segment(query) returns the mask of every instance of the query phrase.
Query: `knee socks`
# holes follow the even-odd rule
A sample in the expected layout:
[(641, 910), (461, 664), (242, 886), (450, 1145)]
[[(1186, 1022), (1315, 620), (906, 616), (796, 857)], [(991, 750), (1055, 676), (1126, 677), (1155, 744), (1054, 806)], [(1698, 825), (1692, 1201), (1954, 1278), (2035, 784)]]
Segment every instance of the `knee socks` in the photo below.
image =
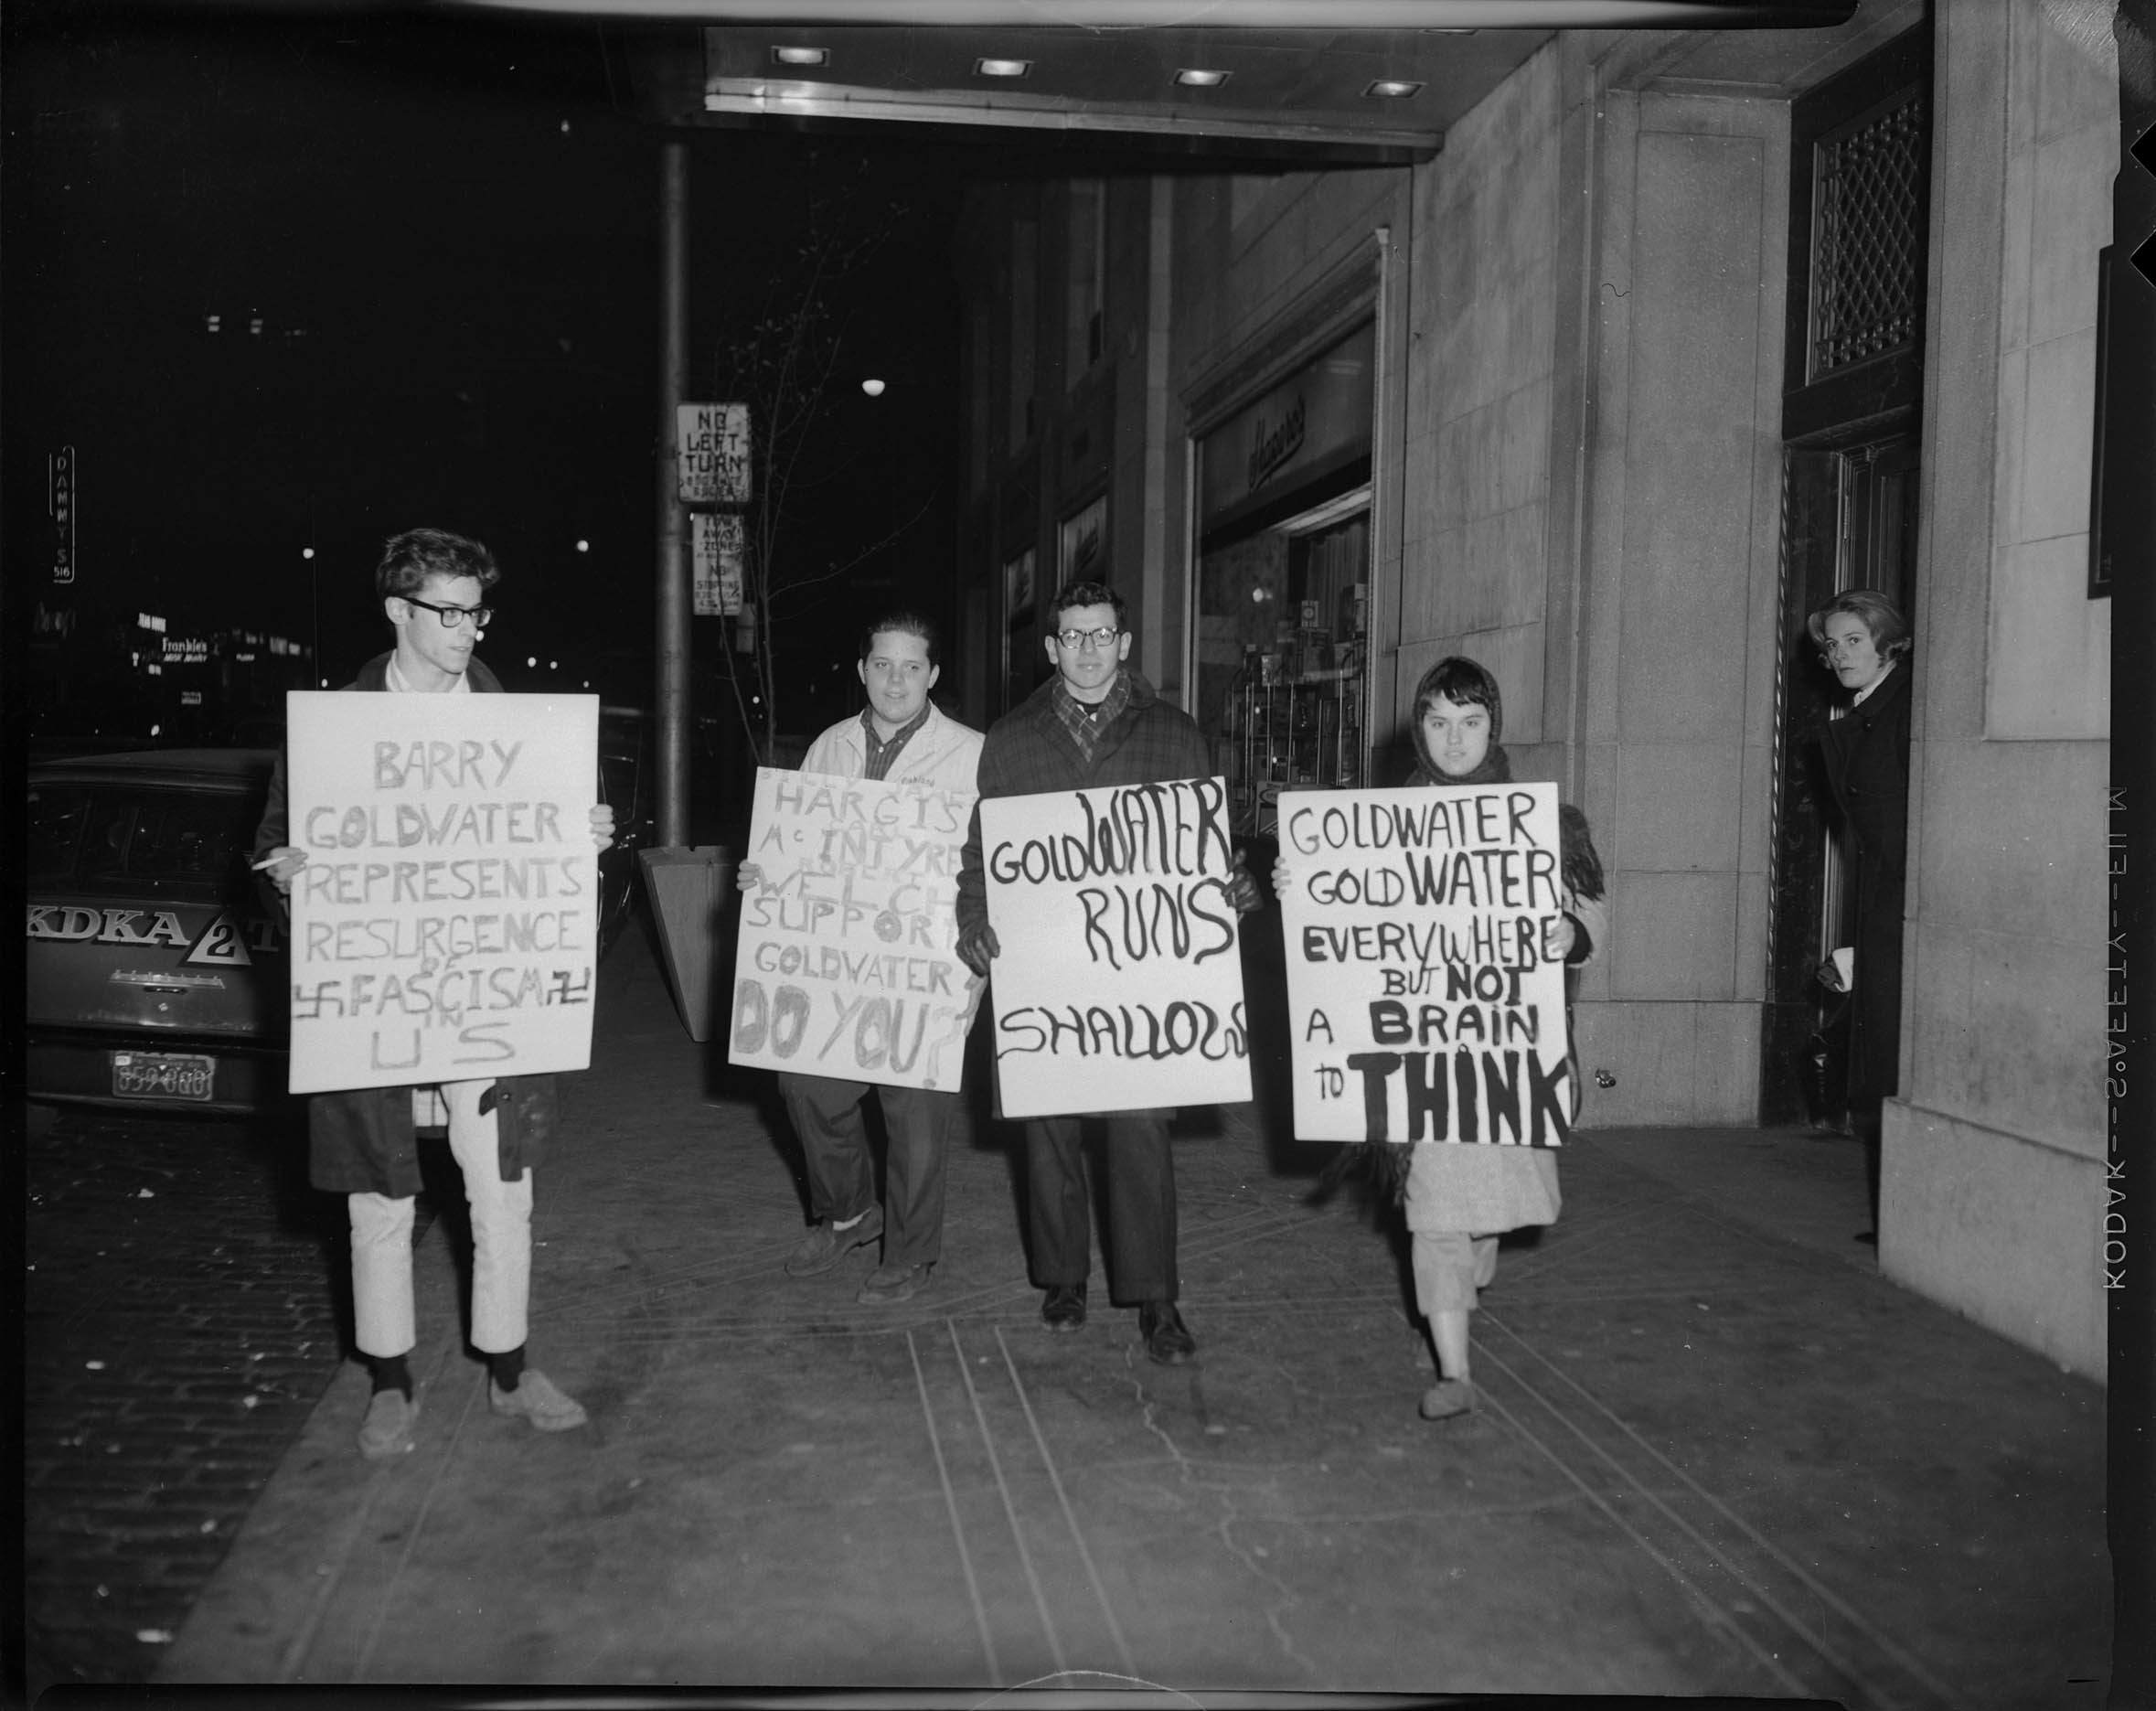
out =
[(500, 1353), (488, 1353), (486, 1358), (492, 1380), (503, 1392), (513, 1392), (518, 1389), (525, 1366), (525, 1348), (521, 1346), (514, 1350)]
[(409, 1401), (412, 1396), (413, 1386), (408, 1365), (408, 1354), (388, 1357), (367, 1357), (372, 1377), (372, 1392), (377, 1394), (392, 1389), (400, 1390)]

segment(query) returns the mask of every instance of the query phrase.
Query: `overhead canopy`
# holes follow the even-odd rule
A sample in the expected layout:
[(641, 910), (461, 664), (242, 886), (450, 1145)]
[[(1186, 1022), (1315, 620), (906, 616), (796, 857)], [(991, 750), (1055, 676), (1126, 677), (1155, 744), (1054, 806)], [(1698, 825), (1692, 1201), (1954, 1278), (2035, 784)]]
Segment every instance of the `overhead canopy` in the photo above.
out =
[(1846, 24), (1860, 0), (459, 0), (469, 6), (566, 13), (647, 26), (638, 78), (640, 106), (670, 123), (785, 122), (820, 126), (898, 122), (964, 133), (1083, 134), (1154, 153), (1273, 152), (1318, 161), (1395, 164), (1435, 155), (1449, 129), (1559, 29), (1811, 30)]

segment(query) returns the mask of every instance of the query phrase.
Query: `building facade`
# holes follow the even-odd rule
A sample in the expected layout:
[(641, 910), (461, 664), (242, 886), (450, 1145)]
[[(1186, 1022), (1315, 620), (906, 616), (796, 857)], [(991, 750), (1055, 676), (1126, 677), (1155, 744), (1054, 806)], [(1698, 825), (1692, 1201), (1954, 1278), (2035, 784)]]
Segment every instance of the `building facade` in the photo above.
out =
[(1263, 839), (1280, 786), (1396, 782), (1414, 682), (1447, 652), (1481, 658), (1506, 687), (1505, 741), (1523, 775), (1553, 779), (1587, 811), (1611, 878), (1613, 943), (1588, 974), (1576, 1021), (1594, 1126), (1832, 1122), (1820, 1062), (1837, 1049), (1814, 973), (1842, 929), (1847, 892), (1811, 767), (1828, 704), (1802, 617), (1838, 588), (1876, 586), (1900, 601), (1915, 626), (1909, 870), (1898, 1093), (1885, 1108), (1880, 1254), (1888, 1273), (2080, 1373), (2102, 1376), (2103, 990), (2111, 605), (2088, 573), (2100, 251), (2108, 241), (2120, 123), (2117, 65), (2040, 0), (1869, 0), (1837, 31), (1558, 33), (1412, 166), (1015, 179), (974, 189), (961, 227), (960, 274), (967, 280), (965, 640), (1003, 665), (970, 690), (968, 716), (989, 719), (1041, 680), (1045, 597), (1081, 572), (1109, 579), (1132, 603), (1138, 667), (1205, 727), (1246, 834)]

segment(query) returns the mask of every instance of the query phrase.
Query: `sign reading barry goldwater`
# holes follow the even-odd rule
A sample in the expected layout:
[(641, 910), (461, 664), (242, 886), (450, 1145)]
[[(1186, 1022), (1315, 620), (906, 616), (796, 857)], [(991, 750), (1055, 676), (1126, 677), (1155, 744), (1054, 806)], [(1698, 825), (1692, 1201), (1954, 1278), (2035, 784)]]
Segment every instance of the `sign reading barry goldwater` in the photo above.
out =
[(960, 1083), (965, 1046), (981, 986), (955, 955), (956, 882), (975, 796), (933, 786), (759, 768), (747, 859), (757, 870), (757, 882), (742, 901), (730, 1033), (731, 1062), (867, 1083), (954, 1090)]
[(1237, 918), (1227, 894), (1235, 872), (1224, 783), (1202, 778), (983, 800), (981, 815), (987, 907), (1000, 949), (993, 968), (995, 1041), (1002, 1113), (1016, 1117), (1248, 1100), (1251, 1089)]
[(291, 885), (291, 1091), (302, 1093), (586, 1069), (590, 1059), (599, 893), (597, 854), (589, 827), (597, 775), (598, 698), (591, 695), (414, 694), (294, 691), (287, 696), (289, 842), (306, 855)]
[(1557, 802), (1552, 784), (1284, 793), (1279, 803), (1281, 853), (1296, 880), (1282, 894), (1297, 1139), (1560, 1145), (1568, 1133), (1567, 1037), (1563, 964), (1544, 958), (1544, 929), (1563, 912)]

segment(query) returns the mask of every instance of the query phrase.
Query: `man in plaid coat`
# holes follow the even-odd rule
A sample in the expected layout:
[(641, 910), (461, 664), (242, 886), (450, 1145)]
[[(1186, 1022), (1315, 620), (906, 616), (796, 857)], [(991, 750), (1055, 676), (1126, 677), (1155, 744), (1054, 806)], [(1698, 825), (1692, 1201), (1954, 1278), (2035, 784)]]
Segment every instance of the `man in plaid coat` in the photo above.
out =
[[(1123, 596), (1103, 583), (1068, 585), (1053, 599), (1044, 647), (1057, 675), (989, 729), (979, 761), (978, 795), (984, 798), (1210, 777), (1214, 768), (1197, 724), (1126, 663), (1133, 643)], [(1139, 1305), (1139, 1334), (1150, 1359), (1165, 1364), (1190, 1361), (1196, 1345), (1177, 1308), (1177, 1210), (1168, 1130), (1172, 1110), (1155, 1108), (1105, 1113), (1108, 1209), (1106, 1238), (1115, 1299)], [(1081, 1143), (1082, 1115), (1027, 1119), (1028, 1218), (1037, 1282), (1046, 1289), (1042, 1318), (1052, 1330), (1074, 1331), (1084, 1322), (1090, 1263), (1090, 1218)], [(984, 977), (1000, 948), (987, 916), (980, 818), (977, 807), (964, 856), (957, 897), (958, 956)], [(1256, 909), (1260, 896), (1252, 876), (1239, 870), (1228, 895), (1240, 914)]]

